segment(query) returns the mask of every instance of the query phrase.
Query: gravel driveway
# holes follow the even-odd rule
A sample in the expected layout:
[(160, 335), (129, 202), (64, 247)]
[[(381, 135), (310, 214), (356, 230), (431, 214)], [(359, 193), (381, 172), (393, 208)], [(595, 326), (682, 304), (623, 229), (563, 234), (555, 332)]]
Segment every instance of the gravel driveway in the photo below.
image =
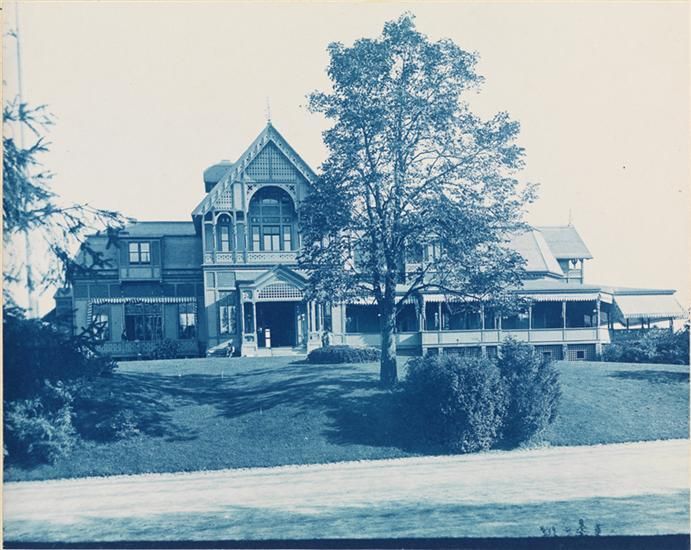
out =
[(635, 443), (491, 452), (460, 456), (428, 457), (283, 467), (9, 483), (4, 488), (5, 539), (14, 541), (183, 540), (201, 539), (454, 536), (540, 536), (539, 527), (575, 528), (582, 517), (592, 529), (599, 522), (604, 534), (688, 533), (689, 443), (686, 439)]

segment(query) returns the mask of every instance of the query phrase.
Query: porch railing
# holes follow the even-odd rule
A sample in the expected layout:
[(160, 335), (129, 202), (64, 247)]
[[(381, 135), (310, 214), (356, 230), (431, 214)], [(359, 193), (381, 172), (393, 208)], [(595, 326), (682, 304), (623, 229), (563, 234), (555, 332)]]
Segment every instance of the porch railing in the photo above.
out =
[[(161, 343), (161, 341), (152, 340), (154, 341), (109, 341), (101, 343), (98, 347), (99, 351), (111, 356), (128, 358), (139, 357), (146, 358), (151, 357), (154, 352)], [(178, 355), (196, 355), (199, 353), (198, 344), (196, 340), (176, 340), (178, 347)]]

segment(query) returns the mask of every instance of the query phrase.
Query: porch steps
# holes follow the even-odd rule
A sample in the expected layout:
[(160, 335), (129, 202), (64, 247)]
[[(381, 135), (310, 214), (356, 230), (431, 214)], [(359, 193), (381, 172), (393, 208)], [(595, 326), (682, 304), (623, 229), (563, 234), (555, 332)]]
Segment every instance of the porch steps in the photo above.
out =
[(295, 348), (293, 347), (278, 347), (269, 349), (265, 348), (260, 348), (256, 350), (255, 355), (257, 357), (289, 356), (302, 357), (306, 356), (306, 352), (304, 348), (300, 347)]

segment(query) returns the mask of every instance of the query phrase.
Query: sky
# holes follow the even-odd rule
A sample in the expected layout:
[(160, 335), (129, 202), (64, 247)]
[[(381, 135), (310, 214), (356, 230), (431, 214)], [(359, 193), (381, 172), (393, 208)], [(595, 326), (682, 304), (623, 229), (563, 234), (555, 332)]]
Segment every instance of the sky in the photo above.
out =
[[(53, 190), (67, 200), (116, 210), (141, 220), (186, 220), (204, 194), (202, 171), (220, 159), (236, 160), (266, 123), (268, 104), (273, 124), (315, 170), (327, 155), (320, 136), (329, 123), (306, 109), (306, 94), (329, 87), (327, 44), (380, 35), (384, 22), (410, 10), (416, 17), (417, 28), (432, 39), (450, 38), (464, 49), (479, 53), (478, 72), (486, 78), (481, 90), (466, 97), (476, 113), (487, 117), (504, 110), (521, 123), (520, 145), (526, 148), (526, 166), (519, 178), (540, 184), (539, 200), (531, 206), (527, 220), (534, 225), (564, 225), (572, 220), (595, 258), (586, 264), (586, 282), (623, 286), (677, 289), (680, 303), (690, 307), (689, 278), (689, 7), (687, 2), (586, 3), (518, 2), (207, 2), (41, 1), (23, 0), (19, 6), (24, 101), (48, 105), (56, 120), (48, 136), (51, 146), (42, 163), (54, 173)], [(3, 74), (6, 101), (13, 96), (17, 77), (15, 40), (6, 32), (15, 28), (14, 4), (6, 3)], [(51, 292), (40, 298), (43, 313), (52, 307)]]

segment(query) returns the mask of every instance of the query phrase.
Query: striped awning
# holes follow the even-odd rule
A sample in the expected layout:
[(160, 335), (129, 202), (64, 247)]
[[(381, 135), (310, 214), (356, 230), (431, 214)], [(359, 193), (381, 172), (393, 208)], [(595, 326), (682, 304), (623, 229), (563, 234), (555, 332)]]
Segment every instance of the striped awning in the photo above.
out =
[(449, 295), (441, 294), (424, 294), (423, 299), (425, 303), (452, 302), (457, 303), (461, 302), (474, 303), (477, 301), (476, 300), (464, 299), (458, 296)]
[[(366, 296), (368, 297), (355, 298), (347, 300), (346, 304), (355, 305), (371, 305), (376, 304), (376, 299), (372, 296)], [(404, 301), (405, 304), (416, 304), (417, 300), (416, 296), (412, 295), (407, 297)], [(398, 300), (399, 297), (395, 298)]]
[(107, 297), (105, 298), (94, 298), (90, 301), (94, 304), (112, 304), (135, 303), (162, 303), (166, 304), (175, 303), (196, 303), (196, 297)]
[(194, 297), (114, 297), (94, 298), (89, 300), (87, 307), (87, 320), (92, 319), (93, 305), (110, 304), (176, 304), (189, 303), (193, 304), (193, 312), (197, 313), (197, 299)]
[[(533, 292), (525, 294), (517, 292), (517, 296), (538, 302), (558, 302), (567, 301), (571, 302), (578, 301), (596, 301), (599, 297), (602, 302), (611, 303), (613, 299), (609, 295), (596, 292), (572, 293), (546, 293)], [(449, 301), (454, 302), (460, 302), (465, 301), (460, 298), (451, 296), (447, 296), (443, 294), (430, 294), (424, 296), (424, 301), (428, 303), (445, 302)]]
[(540, 293), (520, 294), (520, 296), (537, 302), (560, 302), (565, 301), (570, 302), (579, 301), (577, 302), (586, 301), (596, 301), (599, 296), (602, 301), (611, 302), (611, 298), (608, 300), (602, 295), (596, 292), (594, 293)]
[(674, 296), (670, 294), (640, 294), (636, 295), (615, 295), (614, 299), (622, 319), (668, 319), (672, 318), (677, 319), (686, 317), (686, 313)]

